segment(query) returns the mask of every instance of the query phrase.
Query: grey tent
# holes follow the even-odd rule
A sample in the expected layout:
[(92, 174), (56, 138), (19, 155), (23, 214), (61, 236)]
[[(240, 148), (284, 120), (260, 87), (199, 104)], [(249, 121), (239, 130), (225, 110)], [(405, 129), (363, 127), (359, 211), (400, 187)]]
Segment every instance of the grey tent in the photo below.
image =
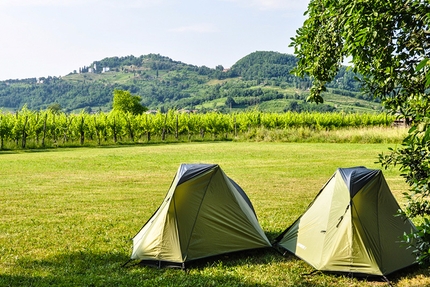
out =
[(131, 259), (136, 259), (144, 261), (155, 262), (160, 265), (164, 263), (175, 264), (184, 267), (185, 262), (221, 254), (257, 248), (271, 247), (270, 243), (258, 222), (253, 206), (244, 191), (215, 164), (181, 164), (168, 192), (159, 208), (133, 239), (133, 248)]
[(416, 263), (415, 258), (405, 244), (401, 242), (403, 234), (412, 232), (415, 228), (410, 220), (396, 215), (400, 208), (389, 188), (381, 171), (360, 167), (353, 168), (339, 168), (325, 185), (307, 209), (302, 216), (275, 239), (274, 246), (289, 251), (313, 266), (316, 270), (383, 276)]

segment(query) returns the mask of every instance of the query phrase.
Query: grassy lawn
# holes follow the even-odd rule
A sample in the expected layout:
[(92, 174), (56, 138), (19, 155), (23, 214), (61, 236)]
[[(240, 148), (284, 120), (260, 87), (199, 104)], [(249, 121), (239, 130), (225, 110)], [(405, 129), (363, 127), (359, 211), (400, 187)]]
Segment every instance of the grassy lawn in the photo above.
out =
[[(270, 239), (274, 238), (300, 215), (337, 168), (363, 165), (369, 168), (380, 168), (376, 162), (378, 153), (387, 151), (389, 144), (361, 144), (237, 142), (196, 143), (92, 148), (59, 149), (11, 152), (0, 152), (1, 199), (0, 206), (0, 286), (386, 286), (385, 282), (351, 278), (320, 273), (310, 276), (303, 275), (314, 271), (311, 266), (291, 255), (283, 257), (271, 249), (246, 252), (212, 258), (194, 263), (188, 271), (137, 266), (121, 267), (130, 257), (132, 244), (131, 239), (154, 212), (163, 200), (180, 163), (216, 163), (246, 191), (254, 206), (261, 225)], [(430, 277), (427, 269), (414, 268), (388, 277), (398, 286), (421, 286), (430, 285)], [(397, 170), (389, 170), (384, 173), (393, 192), (399, 201), (406, 187)]]

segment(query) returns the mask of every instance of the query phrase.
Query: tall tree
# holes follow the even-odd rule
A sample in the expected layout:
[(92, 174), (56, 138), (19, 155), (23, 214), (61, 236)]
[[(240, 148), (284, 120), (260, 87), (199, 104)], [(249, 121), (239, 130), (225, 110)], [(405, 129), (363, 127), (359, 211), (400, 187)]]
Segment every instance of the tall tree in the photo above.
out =
[(409, 235), (407, 240), (414, 244), (418, 260), (422, 263), (430, 263), (430, 183), (430, 105), (429, 92), (430, 76), (429, 72), (430, 66), (429, 54), (430, 50), (430, 2), (421, 0), (398, 0), (394, 1), (378, 0), (341, 0), (337, 1), (325, 0), (311, 0), (306, 13), (307, 19), (292, 40), (292, 44), (299, 59), (295, 72), (299, 76), (310, 76), (314, 82), (308, 100), (319, 103), (323, 102), (323, 93), (326, 84), (334, 78), (345, 59), (350, 59), (353, 71), (361, 75), (362, 86), (365, 92), (381, 99), (388, 110), (411, 123), (411, 127), (400, 148), (390, 151), (387, 155), (380, 154), (380, 162), (385, 166), (398, 165), (411, 189), (405, 195), (407, 202), (404, 213), (411, 217), (424, 217), (423, 223), (418, 226), (418, 232)]
[(129, 91), (121, 90), (114, 90), (113, 95), (113, 110), (120, 111), (127, 113), (128, 112), (134, 114), (141, 114), (145, 111), (148, 109), (140, 103), (141, 101), (141, 97), (136, 95), (132, 95)]

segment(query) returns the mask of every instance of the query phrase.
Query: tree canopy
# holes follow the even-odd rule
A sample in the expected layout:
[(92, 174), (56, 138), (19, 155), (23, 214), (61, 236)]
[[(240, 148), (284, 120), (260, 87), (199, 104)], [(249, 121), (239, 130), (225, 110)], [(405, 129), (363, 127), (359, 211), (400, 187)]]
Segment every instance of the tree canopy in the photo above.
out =
[(115, 90), (113, 94), (113, 110), (120, 111), (127, 113), (131, 113), (137, 115), (137, 114), (141, 114), (145, 111), (148, 109), (140, 103), (141, 102), (141, 98), (140, 96), (132, 95), (129, 91), (119, 90)]
[[(342, 64), (346, 59), (350, 60), (351, 69), (359, 75), (364, 91), (382, 100), (384, 105), (393, 113), (406, 120), (412, 125), (401, 147), (385, 155), (380, 155), (380, 162), (385, 166), (398, 165), (406, 181), (410, 186), (410, 192), (406, 194), (407, 203), (405, 211), (407, 216), (428, 218), (430, 214), (430, 132), (429, 71), (430, 33), (429, 29), (430, 15), (430, 2), (419, 0), (400, 0), (396, 1), (376, 0), (361, 1), (357, 0), (342, 0), (338, 1), (322, 0), (311, 0), (306, 13), (307, 19), (292, 40), (292, 45), (298, 58), (298, 64), (294, 71), (299, 76), (310, 76), (314, 82), (308, 100), (323, 103), (323, 92), (328, 84), (337, 74)], [(418, 232), (408, 236), (407, 241), (414, 241), (417, 258), (420, 262), (430, 262), (430, 221), (426, 220), (418, 228)]]

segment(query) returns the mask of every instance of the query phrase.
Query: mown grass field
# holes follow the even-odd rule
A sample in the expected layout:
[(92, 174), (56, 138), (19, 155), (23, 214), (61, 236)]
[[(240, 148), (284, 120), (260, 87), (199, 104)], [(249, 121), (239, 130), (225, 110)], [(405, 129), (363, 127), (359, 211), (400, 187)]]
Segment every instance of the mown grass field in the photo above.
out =
[[(319, 273), (310, 276), (303, 275), (314, 271), (311, 266), (291, 255), (284, 257), (270, 249), (232, 254), (195, 262), (187, 271), (137, 266), (122, 267), (131, 254), (132, 238), (162, 202), (180, 163), (216, 163), (246, 191), (254, 206), (261, 225), (270, 239), (274, 238), (300, 215), (337, 168), (363, 165), (369, 168), (378, 168), (377, 155), (395, 144), (385, 144), (245, 142), (203, 142), (170, 144), (122, 146), (95, 148), (72, 148), (10, 152), (0, 152), (0, 219), (0, 286), (387, 286), (383, 281), (359, 279)], [(396, 286), (430, 286), (430, 277), (427, 269), (415, 268), (388, 276)], [(396, 169), (383, 172), (395, 196), (402, 202), (401, 193), (407, 188)]]

